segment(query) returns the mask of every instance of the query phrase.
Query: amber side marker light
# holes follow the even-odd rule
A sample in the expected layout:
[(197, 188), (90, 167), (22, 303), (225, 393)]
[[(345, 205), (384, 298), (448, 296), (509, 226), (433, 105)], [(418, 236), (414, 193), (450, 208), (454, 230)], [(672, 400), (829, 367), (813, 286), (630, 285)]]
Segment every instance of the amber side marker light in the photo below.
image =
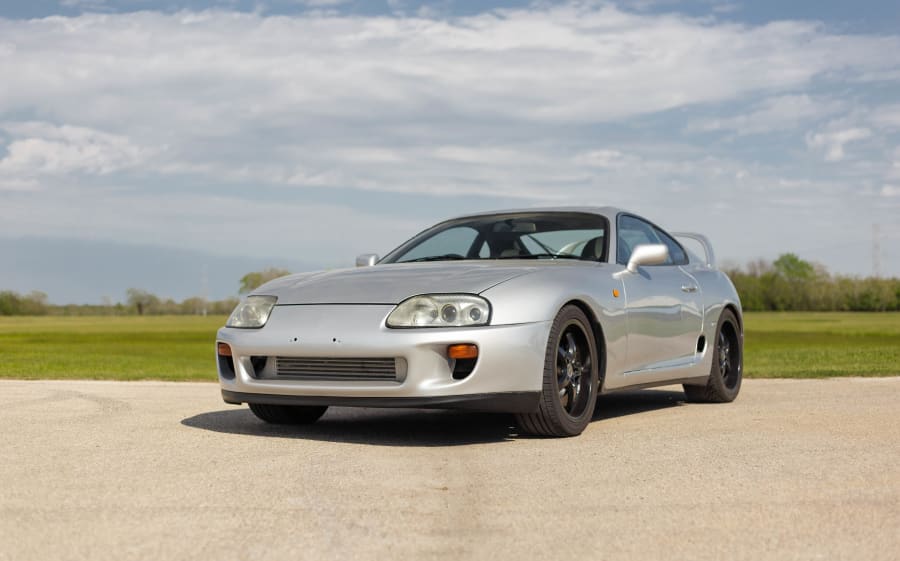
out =
[(224, 356), (231, 357), (232, 355), (232, 350), (229, 345), (225, 343), (219, 342), (217, 345), (217, 351), (220, 356)]
[(471, 344), (456, 344), (448, 346), (448, 357), (452, 359), (474, 359), (478, 357), (478, 346)]

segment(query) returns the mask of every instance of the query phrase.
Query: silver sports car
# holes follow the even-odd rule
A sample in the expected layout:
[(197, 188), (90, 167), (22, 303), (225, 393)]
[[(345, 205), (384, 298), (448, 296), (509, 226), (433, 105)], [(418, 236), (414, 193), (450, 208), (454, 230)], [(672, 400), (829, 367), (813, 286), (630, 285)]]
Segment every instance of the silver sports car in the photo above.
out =
[[(240, 303), (217, 335), (218, 372), (224, 401), (233, 404), (248, 403), (255, 416), (272, 423), (312, 423), (330, 406), (470, 408), (515, 413), (520, 431), (540, 435), (565, 436), (581, 434), (592, 417), (599, 393), (680, 383), (690, 401), (731, 402), (741, 387), (743, 334), (741, 303), (729, 278), (716, 268), (710, 242), (700, 234), (670, 234), (635, 214), (612, 207), (516, 210), (469, 215), (442, 222), (420, 233), (379, 260), (375, 254), (358, 257), (357, 268), (290, 275), (262, 285)], [(690, 239), (697, 252), (687, 249), (679, 240)]]

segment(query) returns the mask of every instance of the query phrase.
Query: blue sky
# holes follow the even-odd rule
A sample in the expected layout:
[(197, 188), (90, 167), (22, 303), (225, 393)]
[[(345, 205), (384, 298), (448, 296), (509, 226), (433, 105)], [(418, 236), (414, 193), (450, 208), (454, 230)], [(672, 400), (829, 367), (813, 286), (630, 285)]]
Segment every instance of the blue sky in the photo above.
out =
[[(508, 207), (605, 203), (627, 207), (669, 228), (701, 230), (713, 239), (722, 258), (739, 263), (792, 251), (842, 274), (871, 274), (874, 223), (880, 228), (882, 273), (900, 277), (900, 9), (895, 2), (686, 2), (638, 0), (615, 3), (577, 2), (248, 1), (38, 0), (0, 4), (0, 239), (22, 238), (179, 249), (209, 255), (307, 263), (324, 267), (350, 265), (356, 252), (385, 252), (431, 222), (463, 212)], [(39, 275), (12, 275), (0, 269), (0, 288), (41, 288)], [(198, 277), (180, 261), (179, 268), (136, 278), (151, 290), (173, 276)], [(98, 301), (101, 296), (87, 283), (66, 293), (66, 299)], [(194, 281), (185, 290), (181, 297), (197, 293)]]

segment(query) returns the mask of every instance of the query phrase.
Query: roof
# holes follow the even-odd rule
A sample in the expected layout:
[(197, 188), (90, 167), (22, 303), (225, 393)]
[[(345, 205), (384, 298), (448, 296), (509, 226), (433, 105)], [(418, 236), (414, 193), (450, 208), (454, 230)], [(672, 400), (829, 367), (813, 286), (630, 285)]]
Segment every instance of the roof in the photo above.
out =
[(498, 214), (524, 213), (543, 212), (577, 212), (602, 215), (608, 217), (613, 217), (623, 212), (631, 214), (631, 212), (618, 207), (608, 206), (556, 206), (554, 207), (539, 207), (504, 209), (464, 214), (448, 219), (449, 220), (456, 220), (462, 218), (493, 215)]

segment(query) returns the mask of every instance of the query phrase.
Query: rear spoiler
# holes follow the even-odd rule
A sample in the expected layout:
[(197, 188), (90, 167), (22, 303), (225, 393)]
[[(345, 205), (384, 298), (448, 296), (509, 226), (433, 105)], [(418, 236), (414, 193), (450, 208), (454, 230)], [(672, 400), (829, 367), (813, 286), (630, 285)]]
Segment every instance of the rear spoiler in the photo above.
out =
[(715, 268), (716, 264), (715, 255), (711, 243), (707, 237), (699, 233), (683, 232), (673, 232), (672, 235), (679, 238), (685, 238), (693, 240), (697, 242), (702, 246), (705, 253), (705, 265), (710, 268)]

